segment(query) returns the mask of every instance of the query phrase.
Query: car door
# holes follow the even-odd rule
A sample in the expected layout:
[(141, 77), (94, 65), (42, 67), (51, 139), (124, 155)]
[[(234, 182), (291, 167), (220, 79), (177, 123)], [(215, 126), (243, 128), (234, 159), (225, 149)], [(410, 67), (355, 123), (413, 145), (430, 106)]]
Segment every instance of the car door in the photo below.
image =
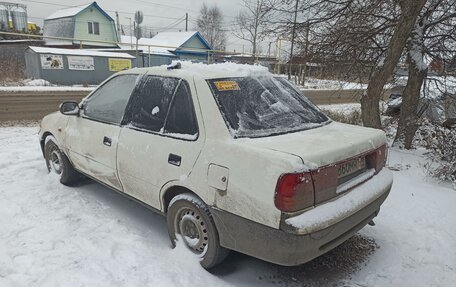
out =
[(185, 80), (174, 78), (145, 75), (133, 96), (131, 103), (126, 113), (126, 125), (121, 130), (118, 149), (118, 174), (126, 193), (158, 209), (160, 205), (159, 193), (162, 186), (169, 181), (183, 181), (188, 177), (197, 158), (202, 148), (204, 140), (199, 132), (192, 96), (195, 92)]
[(116, 152), (120, 130), (120, 126), (124, 115), (125, 109), (135, 86), (138, 75), (128, 74), (124, 74), (113, 77), (102, 85), (96, 90), (86, 99), (82, 103), (81, 116), (77, 117), (70, 117), (66, 130), (65, 143), (68, 150), (68, 156), (78, 170), (106, 184), (119, 190), (123, 190), (117, 175), (116, 164)]

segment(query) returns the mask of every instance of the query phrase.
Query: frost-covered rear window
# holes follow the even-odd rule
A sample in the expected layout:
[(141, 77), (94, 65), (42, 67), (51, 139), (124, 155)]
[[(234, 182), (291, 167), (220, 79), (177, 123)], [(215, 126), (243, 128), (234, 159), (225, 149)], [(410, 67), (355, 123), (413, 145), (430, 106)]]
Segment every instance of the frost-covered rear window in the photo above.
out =
[(220, 110), (231, 133), (235, 138), (242, 137), (261, 137), (292, 132), (303, 130), (320, 126), (330, 120), (313, 104), (286, 80), (282, 78), (263, 76), (261, 77), (243, 77), (216, 79), (207, 80)]

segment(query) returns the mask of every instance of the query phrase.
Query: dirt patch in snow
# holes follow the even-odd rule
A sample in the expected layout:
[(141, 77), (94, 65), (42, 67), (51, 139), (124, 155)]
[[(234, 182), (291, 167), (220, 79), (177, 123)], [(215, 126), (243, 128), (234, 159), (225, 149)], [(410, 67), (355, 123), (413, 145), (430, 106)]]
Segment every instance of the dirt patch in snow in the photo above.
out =
[(286, 286), (343, 286), (345, 280), (351, 279), (351, 274), (363, 268), (367, 263), (368, 259), (379, 247), (374, 239), (357, 234), (336, 248), (321, 256), (303, 265), (294, 267), (286, 267), (278, 266), (276, 273), (271, 275), (269, 279), (274, 281), (278, 284), (282, 284)]
[(39, 125), (39, 121), (25, 120), (19, 120), (17, 121), (0, 121), (0, 127), (38, 127)]

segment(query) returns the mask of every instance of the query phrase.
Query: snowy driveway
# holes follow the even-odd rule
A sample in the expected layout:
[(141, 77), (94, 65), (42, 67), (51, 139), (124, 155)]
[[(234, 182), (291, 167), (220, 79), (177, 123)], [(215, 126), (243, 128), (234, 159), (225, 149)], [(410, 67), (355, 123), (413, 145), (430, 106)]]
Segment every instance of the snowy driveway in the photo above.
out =
[(392, 192), (377, 219), (375, 227), (366, 227), (356, 236), (343, 245), (326, 255), (302, 266), (290, 268), (277, 266), (239, 254), (234, 254), (211, 274), (201, 269), (193, 257), (182, 248), (170, 249), (164, 218), (98, 184), (89, 181), (78, 187), (70, 188), (60, 185), (55, 177), (47, 173), (40, 151), (36, 134), (37, 127), (1, 127), (0, 132), (0, 286), (231, 286), (259, 285), (286, 286), (454, 286), (456, 279), (456, 192), (446, 185), (436, 184), (434, 180), (425, 177), (420, 164), (421, 158), (415, 154), (391, 151), (389, 165), (402, 166), (402, 171), (394, 172), (395, 181)]

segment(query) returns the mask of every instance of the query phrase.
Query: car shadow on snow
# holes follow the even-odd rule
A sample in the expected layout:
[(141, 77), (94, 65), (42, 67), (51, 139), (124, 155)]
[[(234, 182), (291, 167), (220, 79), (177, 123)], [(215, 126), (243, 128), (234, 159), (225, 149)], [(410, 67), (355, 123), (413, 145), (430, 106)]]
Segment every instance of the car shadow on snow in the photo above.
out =
[(78, 190), (91, 198), (90, 200), (94, 200), (104, 208), (110, 208), (118, 219), (125, 222), (128, 224), (133, 224), (138, 231), (153, 232), (154, 234), (154, 239), (157, 235), (160, 239), (160, 243), (170, 247), (171, 245), (167, 231), (166, 221), (164, 217), (141, 204), (109, 188), (90, 179), (85, 178), (76, 184), (74, 187), (78, 188)]
[[(280, 266), (247, 256), (233, 251), (229, 256), (222, 264), (211, 270), (211, 273), (221, 278), (228, 277), (235, 272), (239, 272), (241, 268), (244, 268), (248, 266), (257, 265), (262, 272), (256, 272), (258, 283), (273, 284), (284, 286), (340, 286), (350, 279), (352, 274), (365, 266), (370, 256), (379, 248), (374, 239), (358, 234), (356, 234), (338, 247), (319, 257), (305, 264), (299, 266), (291, 267)], [(247, 281), (251, 282), (253, 278), (246, 278)]]

